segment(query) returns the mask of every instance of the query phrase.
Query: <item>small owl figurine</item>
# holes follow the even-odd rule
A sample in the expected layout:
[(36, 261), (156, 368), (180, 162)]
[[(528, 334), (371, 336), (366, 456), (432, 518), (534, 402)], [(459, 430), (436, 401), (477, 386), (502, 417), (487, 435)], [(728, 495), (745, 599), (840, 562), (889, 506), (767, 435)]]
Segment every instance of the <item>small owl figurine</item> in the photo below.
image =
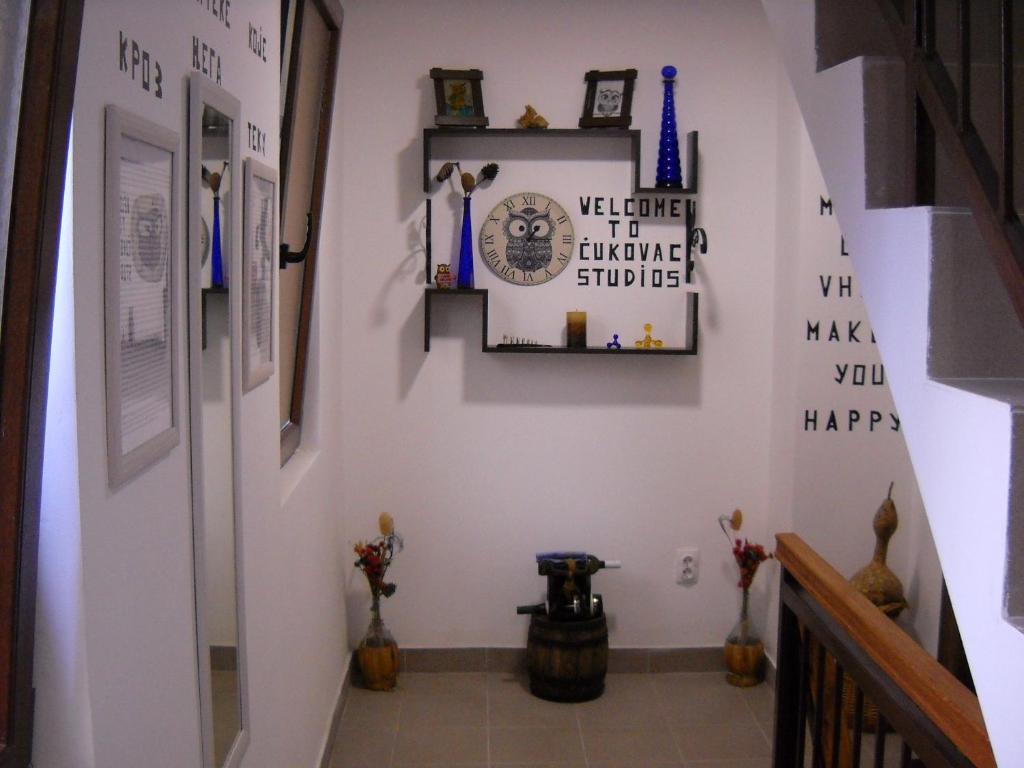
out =
[(434, 281), (437, 288), (444, 289), (449, 289), (453, 287), (455, 280), (455, 276), (451, 273), (449, 264), (439, 264), (435, 274)]
[(548, 266), (552, 259), (552, 247), (551, 240), (554, 230), (554, 225), (548, 213), (539, 211), (531, 206), (512, 212), (504, 222), (504, 231), (506, 238), (506, 259), (509, 265), (525, 272), (533, 272)]

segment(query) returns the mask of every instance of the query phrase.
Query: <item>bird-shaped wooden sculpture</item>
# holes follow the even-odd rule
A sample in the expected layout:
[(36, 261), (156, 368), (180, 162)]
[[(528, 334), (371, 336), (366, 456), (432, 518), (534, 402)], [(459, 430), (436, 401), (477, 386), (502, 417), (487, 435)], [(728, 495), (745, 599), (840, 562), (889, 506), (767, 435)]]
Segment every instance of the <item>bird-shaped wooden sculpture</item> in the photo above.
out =
[(853, 575), (849, 582), (890, 618), (896, 619), (902, 611), (910, 605), (905, 599), (902, 583), (896, 575), (886, 564), (888, 543), (898, 526), (898, 514), (891, 496), (893, 485), (890, 484), (889, 493), (878, 509), (873, 520), (873, 526), (876, 537), (876, 543), (872, 561)]

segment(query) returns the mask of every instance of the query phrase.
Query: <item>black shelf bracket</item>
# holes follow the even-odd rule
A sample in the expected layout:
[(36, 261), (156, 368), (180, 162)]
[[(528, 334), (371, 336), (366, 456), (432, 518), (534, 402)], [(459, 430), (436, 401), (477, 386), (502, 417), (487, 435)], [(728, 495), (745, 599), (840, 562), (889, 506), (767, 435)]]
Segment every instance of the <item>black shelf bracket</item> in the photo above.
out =
[(430, 162), (433, 158), (433, 139), (438, 138), (506, 138), (516, 136), (543, 138), (599, 138), (616, 137), (629, 140), (631, 144), (631, 157), (633, 165), (633, 194), (694, 195), (698, 194), (698, 167), (699, 151), (697, 130), (688, 132), (685, 139), (685, 187), (644, 187), (640, 186), (641, 140), (641, 131), (636, 129), (606, 128), (540, 129), (502, 128), (426, 128), (423, 134), (423, 191), (428, 194), (432, 191), (433, 176), (430, 172)]
[(449, 289), (427, 288), (425, 292), (424, 352), (430, 352), (431, 328), (431, 319), (434, 302), (440, 298), (447, 300), (471, 296), (482, 297), (481, 349), (482, 353), (515, 354), (559, 354), (582, 355), (644, 356), (650, 357), (692, 355), (698, 354), (699, 322), (699, 293), (687, 291), (687, 299), (690, 316), (689, 336), (686, 347), (667, 347), (644, 349), (624, 346), (620, 349), (609, 349), (605, 346), (580, 348), (576, 347), (546, 346), (488, 345), (489, 292), (487, 289)]

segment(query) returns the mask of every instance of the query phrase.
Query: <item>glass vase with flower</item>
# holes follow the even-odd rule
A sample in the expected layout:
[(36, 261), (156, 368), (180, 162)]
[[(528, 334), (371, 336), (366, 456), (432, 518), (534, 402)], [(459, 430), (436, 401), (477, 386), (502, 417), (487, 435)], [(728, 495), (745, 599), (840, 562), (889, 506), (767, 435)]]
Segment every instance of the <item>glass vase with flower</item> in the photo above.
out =
[(365, 687), (372, 690), (392, 690), (397, 683), (398, 663), (398, 647), (394, 638), (382, 620), (380, 612), (381, 597), (388, 598), (396, 592), (396, 584), (384, 581), (393, 558), (403, 548), (403, 539), (395, 532), (393, 518), (384, 512), (379, 519), (380, 536), (368, 542), (357, 542), (353, 548), (359, 559), (354, 563), (365, 575), (371, 591), (371, 618), (367, 631), (356, 652), (359, 667)]
[(750, 687), (763, 682), (765, 674), (765, 659), (764, 644), (750, 617), (750, 589), (761, 563), (773, 557), (773, 553), (767, 553), (762, 545), (732, 537), (726, 526), (737, 532), (742, 524), (743, 514), (738, 508), (731, 516), (719, 516), (719, 523), (732, 548), (732, 553), (741, 573), (738, 585), (743, 592), (739, 619), (726, 639), (724, 650), (727, 670), (726, 679), (728, 683), (740, 687)]

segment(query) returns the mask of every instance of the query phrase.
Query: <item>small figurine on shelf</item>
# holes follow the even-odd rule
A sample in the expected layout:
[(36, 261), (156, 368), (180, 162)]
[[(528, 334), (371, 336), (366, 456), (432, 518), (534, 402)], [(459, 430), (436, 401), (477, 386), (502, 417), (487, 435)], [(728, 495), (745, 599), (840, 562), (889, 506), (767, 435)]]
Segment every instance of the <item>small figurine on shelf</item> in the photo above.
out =
[(523, 115), (517, 120), (517, 124), (522, 128), (527, 129), (544, 129), (549, 126), (549, 122), (532, 107), (532, 105), (527, 104)]
[(653, 327), (651, 323), (646, 323), (643, 327), (646, 336), (643, 339), (635, 341), (635, 348), (642, 349), (661, 348), (663, 345), (663, 341), (659, 339), (654, 339), (651, 335)]
[(438, 289), (450, 289), (454, 287), (455, 280), (455, 276), (451, 273), (449, 264), (438, 264), (434, 279), (434, 283)]
[(484, 165), (476, 177), (467, 172), (462, 172), (458, 162), (447, 162), (442, 165), (435, 178), (440, 183), (450, 178), (456, 169), (460, 169), (460, 180), (463, 192), (463, 217), (457, 278), (457, 287), (461, 289), (474, 288), (473, 261), (473, 244), (471, 214), (471, 194), (482, 182), (494, 180), (498, 173), (499, 167), (495, 162)]
[(497, 347), (548, 347), (551, 345), (540, 344), (537, 340), (523, 337), (503, 335), (502, 341)]
[(621, 349), (621, 344), (619, 341), (619, 335), (614, 333), (611, 341), (607, 342), (606, 347), (609, 349)]

